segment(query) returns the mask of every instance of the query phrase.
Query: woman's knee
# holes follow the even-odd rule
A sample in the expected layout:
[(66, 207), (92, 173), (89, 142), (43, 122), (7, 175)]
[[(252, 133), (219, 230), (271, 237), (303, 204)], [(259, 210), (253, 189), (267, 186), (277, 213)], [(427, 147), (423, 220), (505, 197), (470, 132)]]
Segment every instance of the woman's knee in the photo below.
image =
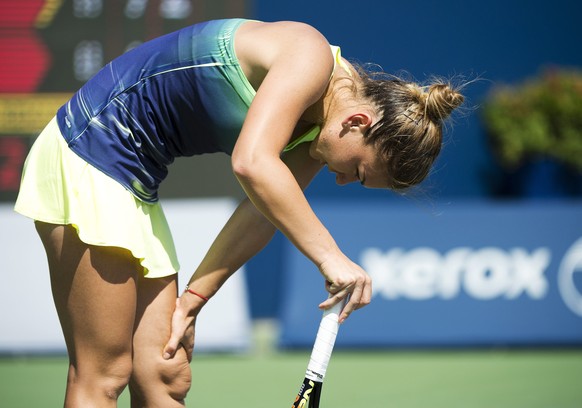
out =
[(186, 397), (191, 387), (192, 379), (191, 371), (189, 363), (185, 356), (180, 358), (178, 354), (171, 360), (164, 360), (164, 362), (169, 364), (164, 364), (161, 371), (162, 376), (162, 380), (166, 385), (168, 390), (168, 394), (174, 399), (178, 401), (183, 401)]
[(87, 360), (72, 362), (69, 367), (68, 382), (69, 385), (77, 388), (86, 388), (92, 390), (93, 393), (98, 393), (110, 400), (116, 400), (129, 383), (133, 371), (131, 354), (126, 356), (120, 357), (108, 361), (98, 360), (89, 361)]
[(143, 400), (160, 401), (169, 398), (176, 401), (184, 401), (188, 392), (190, 389), (192, 380), (190, 366), (185, 354), (185, 352), (181, 353), (177, 353), (171, 360), (165, 360), (160, 356), (147, 362), (143, 361), (135, 361), (130, 386), (133, 398), (136, 397)]

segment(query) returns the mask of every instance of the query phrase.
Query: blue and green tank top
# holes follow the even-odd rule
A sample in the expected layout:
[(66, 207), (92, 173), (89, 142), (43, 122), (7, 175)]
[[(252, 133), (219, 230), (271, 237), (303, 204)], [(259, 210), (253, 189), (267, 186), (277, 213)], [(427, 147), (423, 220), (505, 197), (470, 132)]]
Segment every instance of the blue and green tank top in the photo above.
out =
[[(59, 127), (70, 148), (86, 161), (123, 185), (138, 198), (146, 202), (157, 202), (159, 184), (167, 175), (167, 167), (176, 157), (218, 152), (231, 154), (255, 92), (242, 71), (234, 51), (234, 32), (246, 19), (226, 19), (197, 24), (147, 42), (125, 53), (108, 64), (83, 86), (57, 113)], [(315, 127), (302, 141), (313, 140), (319, 130)], [(334, 51), (339, 56), (339, 48)]]

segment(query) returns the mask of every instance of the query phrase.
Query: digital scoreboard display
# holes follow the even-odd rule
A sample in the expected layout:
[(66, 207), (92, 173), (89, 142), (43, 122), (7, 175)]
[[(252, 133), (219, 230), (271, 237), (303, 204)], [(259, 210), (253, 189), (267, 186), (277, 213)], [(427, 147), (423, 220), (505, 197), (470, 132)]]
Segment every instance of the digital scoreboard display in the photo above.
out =
[(245, 0), (16, 0), (0, 0), (0, 201), (14, 201), (18, 190), (22, 169), (27, 153), (35, 138), (56, 112), (80, 86), (109, 61), (140, 43), (191, 24), (211, 19), (247, 16), (247, 6)]

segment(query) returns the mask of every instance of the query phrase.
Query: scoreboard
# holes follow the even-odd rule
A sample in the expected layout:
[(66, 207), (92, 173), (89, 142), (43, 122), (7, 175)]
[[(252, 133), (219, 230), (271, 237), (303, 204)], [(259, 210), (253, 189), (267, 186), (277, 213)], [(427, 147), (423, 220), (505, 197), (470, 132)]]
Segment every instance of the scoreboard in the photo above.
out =
[[(140, 43), (197, 22), (211, 19), (248, 16), (247, 3), (243, 0), (0, 0), (0, 201), (12, 201), (16, 198), (25, 157), (35, 138), (56, 112), (80, 86), (109, 61)], [(214, 185), (229, 185), (230, 181), (225, 183), (215, 180)], [(192, 171), (180, 164), (181, 171)]]

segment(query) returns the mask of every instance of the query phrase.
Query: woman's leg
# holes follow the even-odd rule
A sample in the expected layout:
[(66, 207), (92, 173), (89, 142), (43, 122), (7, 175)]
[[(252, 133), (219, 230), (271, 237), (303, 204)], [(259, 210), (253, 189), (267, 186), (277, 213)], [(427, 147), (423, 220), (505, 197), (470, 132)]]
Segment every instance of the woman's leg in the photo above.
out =
[(162, 351), (170, 335), (171, 318), (175, 307), (177, 294), (177, 275), (167, 277), (151, 279), (138, 276), (138, 298), (136, 322), (133, 344), (133, 365), (134, 369), (130, 383), (131, 401), (132, 408), (159, 407), (167, 408), (180, 407), (184, 405), (184, 400), (191, 384), (191, 374), (188, 356), (182, 347), (171, 360), (162, 359)]
[(117, 398), (128, 383), (132, 370), (132, 340), (136, 311), (136, 286), (135, 277), (141, 266), (129, 251), (119, 248), (91, 246), (82, 242), (72, 226), (55, 225), (37, 222), (36, 226), (46, 251), (49, 265), (53, 295), (69, 354), (69, 369), (65, 402), (65, 407), (115, 407)]

